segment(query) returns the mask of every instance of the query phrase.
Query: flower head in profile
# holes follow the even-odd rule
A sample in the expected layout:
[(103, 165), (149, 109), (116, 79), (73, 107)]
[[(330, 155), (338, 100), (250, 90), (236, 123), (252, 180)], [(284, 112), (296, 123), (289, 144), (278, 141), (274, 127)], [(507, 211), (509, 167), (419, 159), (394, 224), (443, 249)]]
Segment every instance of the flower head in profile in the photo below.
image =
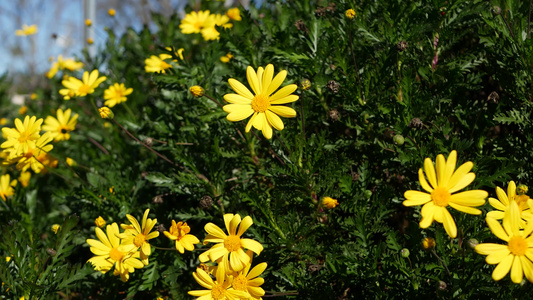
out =
[(100, 114), (101, 118), (105, 119), (109, 119), (110, 120), (114, 119), (114, 115), (113, 111), (109, 108), (104, 106), (98, 109)]
[(330, 197), (324, 197), (322, 200), (322, 202), (323, 206), (329, 209), (335, 208), (335, 207), (339, 205), (338, 201), (337, 200)]
[(102, 228), (106, 225), (106, 221), (102, 218), (104, 217), (99, 216), (99, 217), (95, 219), (95, 225), (100, 228)]
[(227, 120), (234, 122), (243, 120), (251, 116), (245, 128), (246, 132), (249, 132), (252, 126), (257, 129), (262, 131), (263, 135), (269, 140), (272, 136), (272, 127), (278, 130), (284, 130), (284, 125), (279, 116), (290, 118), (296, 116), (296, 111), (289, 107), (281, 105), (293, 102), (300, 98), (296, 95), (291, 94), (297, 89), (297, 84), (290, 84), (278, 90), (286, 77), (288, 71), (282, 70), (274, 78), (274, 66), (270, 64), (264, 69), (260, 66), (256, 73), (252, 67), (248, 65), (247, 72), (247, 79), (253, 93), (240, 82), (232, 78), (227, 81), (236, 94), (225, 94), (224, 99), (230, 103), (222, 108), (228, 113)]
[(219, 262), (219, 268), (226, 270), (232, 270), (236, 272), (240, 271), (250, 262), (250, 258), (246, 254), (244, 249), (249, 249), (258, 255), (263, 251), (263, 246), (258, 242), (252, 239), (242, 238), (243, 233), (253, 224), (252, 217), (246, 216), (241, 223), (241, 218), (239, 214), (225, 214), (223, 217), (226, 228), (229, 234), (224, 233), (223, 229), (212, 223), (205, 224), (205, 229), (208, 234), (203, 243), (217, 243), (199, 256), (199, 261), (204, 262), (209, 260)]
[(236, 21), (241, 21), (242, 19), (241, 17), (239, 8), (235, 7), (235, 8), (228, 9), (228, 12), (227, 10), (226, 14), (231, 20)]
[(202, 300), (210, 300), (233, 299), (247, 299), (250, 297), (246, 292), (233, 289), (231, 289), (232, 278), (227, 276), (223, 271), (223, 270), (219, 268), (216, 273), (216, 280), (213, 280), (209, 274), (205, 271), (198, 267), (196, 271), (192, 274), (196, 282), (208, 290), (197, 290), (189, 291), (188, 294)]
[(168, 69), (173, 67), (169, 63), (165, 62), (165, 58), (166, 59), (172, 58), (172, 56), (168, 54), (161, 54), (158, 56), (153, 55), (149, 58), (145, 59), (145, 71), (147, 72), (160, 73), (158, 72), (164, 73)]
[(196, 85), (189, 88), (189, 92), (195, 97), (200, 97), (204, 95), (205, 94), (205, 90), (200, 86)]
[(2, 200), (6, 201), (7, 197), (13, 196), (15, 192), (13, 187), (12, 186), (9, 173), (4, 175), (0, 176), (0, 196)]
[(151, 245), (149, 244), (149, 240), (160, 236), (158, 231), (151, 232), (151, 231), (157, 222), (157, 219), (153, 219), (148, 218), (149, 210), (150, 209), (146, 209), (143, 216), (141, 225), (133, 216), (127, 214), (126, 217), (130, 221), (131, 225), (121, 224), (121, 226), (125, 231), (125, 232), (117, 236), (122, 239), (122, 245), (130, 251), (136, 250), (140, 248), (140, 252), (141, 261), (146, 265), (148, 265), (148, 256), (151, 255)]
[[(455, 193), (464, 188), (473, 182), (475, 178), (475, 174), (469, 171), (474, 167), (472, 162), (465, 163), (455, 170), (457, 159), (457, 153), (454, 149), (450, 154), (446, 161), (442, 154), (437, 155), (436, 166), (436, 171), (433, 163), (430, 158), (426, 158), (424, 162), (424, 169), (419, 169), (419, 180), (422, 187), (428, 193), (411, 190), (407, 191), (403, 194), (406, 199), (402, 204), (406, 206), (412, 206), (423, 205), (421, 211), (422, 219), (420, 222), (420, 228), (428, 228), (434, 220), (443, 224), (446, 231), (450, 237), (455, 238), (457, 234), (457, 228), (455, 222), (447, 208), (449, 206), (459, 211), (470, 214), (477, 215), (481, 214), (480, 210), (472, 207), (480, 206), (485, 203), (485, 199), (488, 195), (487, 191), (477, 190), (472, 190), (459, 193)], [(424, 170), (427, 176), (428, 180), (424, 177)]]
[(190, 228), (186, 222), (180, 222), (176, 223), (173, 219), (172, 224), (169, 231), (164, 231), (164, 235), (168, 238), (175, 241), (175, 245), (177, 250), (182, 254), (184, 253), (184, 250), (193, 251), (194, 249), (194, 244), (198, 244), (200, 242), (196, 236), (190, 234)]
[(483, 255), (487, 255), (486, 260), (487, 264), (497, 264), (492, 274), (493, 280), (499, 281), (511, 271), (511, 280), (515, 283), (521, 283), (524, 276), (533, 284), (533, 222), (529, 222), (524, 230), (520, 230), (520, 223), (521, 219), (519, 206), (515, 201), (511, 201), (504, 214), (502, 225), (495, 219), (487, 216), (486, 221), (488, 226), (494, 235), (507, 243), (507, 245), (488, 243), (478, 244), (475, 248), (476, 252)]
[(523, 229), (526, 225), (526, 220), (531, 219), (533, 222), (533, 214), (528, 204), (529, 196), (523, 194), (519, 195), (517, 194), (516, 185), (514, 181), (510, 181), (507, 189), (507, 193), (502, 189), (500, 187), (496, 187), (496, 192), (498, 199), (490, 197), (489, 202), (492, 207), (496, 209), (487, 213), (487, 217), (493, 218), (497, 220), (503, 219), (505, 212), (509, 207), (511, 202), (517, 202), (519, 210), (521, 219), (520, 224)]
[(16, 30), (15, 33), (18, 36), (24, 36), (33, 35), (37, 33), (38, 29), (36, 24), (31, 25), (29, 26), (24, 24), (22, 27), (22, 29)]
[(193, 11), (185, 16), (181, 23), (179, 27), (183, 34), (187, 34), (200, 33), (201, 31), (206, 25), (210, 21), (209, 18), (211, 14), (209, 10), (205, 11), (198, 11), (200, 12)]
[(93, 70), (89, 75), (89, 71), (85, 71), (83, 75), (82, 80), (80, 80), (74, 77), (69, 77), (67, 80), (63, 80), (62, 83), (66, 88), (74, 92), (75, 96), (82, 97), (86, 96), (86, 95), (94, 93), (95, 89), (104, 81), (108, 78), (105, 76), (99, 77), (99, 70)]
[(94, 266), (96, 271), (99, 271), (105, 274), (115, 266), (114, 275), (120, 275), (123, 282), (124, 281), (128, 281), (130, 272), (131, 274), (135, 269), (139, 269), (144, 267), (143, 263), (138, 259), (139, 255), (139, 251), (128, 252), (130, 251), (124, 251), (121, 247), (121, 241), (119, 237), (119, 229), (118, 224), (114, 223), (106, 226), (106, 233), (101, 229), (97, 227), (95, 230), (97, 236), (99, 240), (89, 239), (85, 240), (89, 243), (91, 252), (96, 255), (87, 261)]
[(104, 92), (104, 99), (106, 100), (104, 104), (109, 107), (113, 107), (118, 104), (127, 101), (127, 97), (125, 97), (129, 95), (133, 92), (133, 88), (126, 88), (124, 84), (115, 83), (115, 84), (111, 86), (107, 89)]
[(54, 141), (58, 141), (69, 140), (71, 131), (75, 130), (77, 122), (78, 114), (72, 115), (71, 108), (64, 111), (62, 109), (58, 109), (56, 113), (57, 117), (49, 116), (45, 119), (44, 124), (42, 127), (42, 130), (50, 132), (51, 135)]
[(259, 277), (265, 270), (267, 266), (267, 263), (261, 263), (257, 265), (251, 270), (253, 254), (249, 249), (246, 253), (250, 259), (250, 263), (246, 265), (244, 269), (236, 274), (233, 279), (232, 285), (233, 289), (246, 292), (250, 295), (250, 299), (257, 300), (261, 299), (262, 296), (264, 296), (265, 292), (260, 286), (264, 283), (264, 278)]
[(26, 116), (23, 121), (17, 118), (14, 122), (16, 128), (8, 128), (6, 127), (2, 128), (2, 132), (6, 137), (6, 141), (0, 145), (0, 147), (6, 149), (6, 151), (10, 152), (10, 158), (15, 157), (27, 152), (29, 148), (35, 148), (35, 141), (40, 138), (41, 125), (43, 122), (43, 118), (39, 119), (35, 116)]

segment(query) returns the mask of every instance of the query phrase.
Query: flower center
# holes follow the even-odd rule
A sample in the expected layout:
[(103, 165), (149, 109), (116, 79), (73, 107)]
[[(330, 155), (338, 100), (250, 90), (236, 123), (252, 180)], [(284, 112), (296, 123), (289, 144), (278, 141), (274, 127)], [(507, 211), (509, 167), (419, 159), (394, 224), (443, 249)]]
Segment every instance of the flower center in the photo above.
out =
[(30, 135), (25, 131), (21, 132), (19, 137), (18, 140), (20, 143), (24, 143), (28, 141), (30, 139)]
[(60, 131), (62, 134), (66, 134), (68, 132), (67, 128), (63, 127), (60, 129)]
[(115, 247), (110, 250), (109, 255), (110, 258), (115, 261), (121, 261), (122, 257), (123, 259), (124, 254), (117, 249), (119, 247)]
[(141, 247), (145, 241), (145, 235), (141, 233), (140, 233), (135, 236), (133, 243), (136, 247)]
[(241, 242), (239, 237), (235, 235), (229, 235), (224, 242), (224, 245), (227, 250), (231, 252), (236, 251), (241, 248)]
[(78, 90), (79, 94), (88, 94), (89, 90), (91, 89), (89, 85), (85, 84), (84, 84), (80, 86)]
[(197, 30), (201, 30), (203, 26), (203, 22), (199, 21), (195, 22), (193, 25)]
[(450, 199), (451, 195), (448, 190), (442, 187), (436, 187), (431, 194), (431, 197), (435, 205), (443, 207), (447, 207)]
[(528, 243), (523, 237), (519, 236), (515, 236), (511, 237), (508, 243), (508, 248), (511, 253), (512, 254), (516, 256), (524, 256), (529, 247)]
[(246, 277), (242, 274), (241, 274), (235, 278), (234, 279), (232, 283), (232, 285), (235, 290), (246, 291), (247, 291), (248, 281)]
[(251, 104), (252, 108), (255, 112), (265, 112), (270, 106), (269, 98), (267, 95), (257, 94), (253, 99)]
[(211, 295), (213, 299), (217, 300), (221, 299), (225, 299), (225, 293), (226, 289), (225, 289), (221, 286), (217, 284), (215, 285), (213, 285), (213, 287), (211, 291)]

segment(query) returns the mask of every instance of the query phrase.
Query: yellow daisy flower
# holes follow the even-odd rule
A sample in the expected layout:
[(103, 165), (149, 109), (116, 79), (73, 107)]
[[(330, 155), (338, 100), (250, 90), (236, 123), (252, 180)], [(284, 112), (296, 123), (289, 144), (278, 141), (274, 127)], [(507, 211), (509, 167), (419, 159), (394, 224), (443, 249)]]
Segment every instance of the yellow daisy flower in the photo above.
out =
[(322, 203), (324, 206), (325, 207), (329, 209), (334, 208), (339, 205), (338, 201), (337, 200), (330, 197), (325, 197), (322, 199)]
[(8, 128), (6, 127), (2, 128), (2, 132), (5, 136), (7, 140), (0, 145), (0, 147), (6, 149), (6, 151), (10, 152), (10, 157), (18, 156), (22, 154), (27, 152), (29, 148), (35, 148), (35, 141), (40, 137), (41, 125), (43, 122), (43, 118), (39, 119), (35, 116), (26, 116), (23, 122), (18, 118), (14, 120), (15, 128)]
[(9, 173), (4, 175), (0, 176), (0, 196), (5, 202), (7, 198), (13, 195), (14, 195), (15, 191), (11, 185), (10, 177)]
[(35, 35), (38, 30), (36, 23), (30, 26), (24, 24), (22, 27), (22, 29), (16, 30), (15, 33), (18, 36), (22, 36)]
[[(411, 190), (404, 192), (405, 200), (402, 205), (411, 206), (424, 205), (421, 210), (422, 219), (419, 224), (421, 228), (426, 228), (430, 226), (434, 220), (443, 224), (446, 231), (450, 237), (455, 238), (457, 234), (457, 227), (451, 215), (447, 209), (448, 206), (465, 213), (476, 215), (481, 214), (481, 211), (472, 207), (483, 205), (488, 194), (486, 191), (478, 190), (473, 190), (452, 194), (464, 188), (474, 181), (475, 177), (475, 173), (469, 172), (473, 166), (472, 162), (465, 163), (455, 170), (457, 159), (457, 152), (453, 150), (446, 161), (443, 155), (439, 154), (436, 161), (436, 172), (433, 163), (430, 158), (426, 158), (424, 162), (424, 170), (419, 169), (419, 180), (422, 187), (427, 193)], [(424, 171), (428, 179), (429, 183), (424, 176)]]
[[(94, 93), (95, 89), (104, 81), (107, 79), (106, 76), (99, 77), (99, 70), (93, 70), (89, 75), (89, 71), (85, 71), (83, 75), (82, 80), (80, 80), (74, 77), (70, 77), (66, 80), (62, 81), (63, 86), (72, 91), (74, 90), (75, 96), (82, 97), (86, 96), (86, 95)], [(60, 94), (62, 94), (60, 90)]]
[(16, 168), (24, 172), (30, 168), (36, 173), (40, 173), (46, 166), (50, 167), (54, 167), (53, 162), (57, 160), (48, 156), (47, 153), (53, 149), (53, 145), (48, 144), (53, 140), (50, 133), (46, 132), (35, 142), (35, 146), (29, 148), (20, 155), (12, 158), (9, 161), (9, 163), (17, 163)]
[(115, 266), (114, 275), (120, 275), (123, 282), (129, 280), (129, 273), (133, 273), (135, 269), (139, 269), (144, 267), (143, 263), (138, 259), (139, 255), (139, 252), (129, 252), (121, 250), (121, 240), (117, 237), (119, 234), (119, 229), (118, 224), (114, 223), (106, 226), (106, 233), (101, 229), (97, 227), (95, 230), (97, 236), (99, 240), (89, 239), (86, 240), (90, 247), (91, 252), (96, 255), (87, 261), (92, 264), (95, 270), (105, 274), (108, 271)]
[(185, 34), (200, 33), (205, 26), (205, 24), (208, 20), (210, 16), (210, 10), (202, 11), (197, 12), (193, 11), (185, 16), (181, 23), (179, 27), (184, 35)]
[(158, 72), (165, 73), (166, 68), (167, 69), (172, 68), (172, 66), (163, 60), (168, 59), (172, 57), (171, 55), (167, 54), (161, 54), (158, 56), (153, 55), (149, 58), (145, 59), (145, 71), (148, 72), (152, 72), (156, 73)]
[(291, 95), (297, 88), (297, 84), (291, 84), (284, 87), (275, 92), (282, 84), (288, 72), (282, 69), (273, 79), (274, 69), (273, 64), (269, 64), (265, 69), (259, 67), (256, 73), (252, 67), (248, 65), (247, 72), (247, 80), (252, 89), (254, 94), (240, 82), (232, 78), (228, 79), (228, 83), (237, 94), (228, 94), (224, 95), (224, 99), (231, 104), (226, 105), (222, 108), (228, 113), (227, 119), (233, 122), (240, 121), (251, 116), (246, 126), (246, 132), (249, 132), (252, 126), (261, 131), (268, 140), (272, 137), (272, 127), (278, 130), (284, 130), (284, 125), (279, 116), (290, 118), (296, 116), (296, 111), (292, 108), (280, 105), (293, 102), (300, 98), (296, 95)]
[(249, 299), (258, 300), (266, 293), (260, 286), (264, 283), (264, 279), (258, 276), (262, 274), (265, 270), (267, 266), (267, 263), (260, 263), (250, 270), (252, 264), (252, 260), (253, 254), (249, 249), (246, 253), (250, 259), (250, 263), (240, 272), (234, 276), (232, 284), (233, 289), (246, 292), (250, 295)]
[(21, 183), (22, 187), (26, 187), (29, 186), (31, 177), (31, 172), (21, 172), (18, 178), (18, 181)]
[(525, 195), (517, 195), (516, 191), (516, 185), (514, 181), (510, 181), (507, 189), (507, 193), (502, 189), (500, 187), (496, 187), (496, 192), (498, 199), (490, 197), (489, 202), (496, 210), (491, 211), (487, 213), (487, 217), (493, 218), (497, 220), (503, 219), (506, 210), (509, 206), (511, 202), (517, 202), (519, 210), (521, 219), (520, 224), (523, 229), (526, 225), (526, 220), (533, 218), (533, 214), (528, 204), (529, 196)]
[(226, 270), (231, 270), (238, 272), (244, 268), (249, 263), (250, 259), (246, 254), (244, 248), (251, 250), (258, 255), (262, 252), (263, 246), (258, 242), (251, 239), (241, 238), (244, 232), (254, 223), (250, 216), (246, 216), (241, 223), (241, 218), (239, 214), (226, 214), (223, 216), (225, 225), (229, 235), (225, 234), (221, 228), (212, 223), (205, 224), (205, 229), (208, 234), (203, 243), (217, 243), (199, 256), (199, 261), (204, 262), (211, 260), (212, 262), (219, 261), (219, 268)]
[(497, 264), (492, 274), (492, 278), (497, 282), (511, 272), (511, 281), (518, 284), (522, 282), (524, 274), (529, 281), (533, 283), (533, 222), (529, 223), (524, 230), (520, 230), (520, 208), (516, 202), (511, 201), (503, 219), (503, 226), (495, 219), (488, 217), (486, 219), (487, 224), (494, 235), (507, 243), (507, 245), (488, 243), (478, 244), (475, 248), (476, 252), (483, 255), (487, 255), (486, 260), (487, 264)]
[(78, 114), (74, 114), (71, 118), (71, 108), (64, 111), (61, 109), (57, 109), (57, 119), (52, 116), (48, 116), (45, 120), (43, 125), (42, 130), (50, 132), (51, 135), (55, 142), (56, 141), (69, 140), (71, 131), (75, 130), (77, 122)]
[(205, 300), (235, 299), (248, 299), (249, 295), (245, 292), (232, 289), (230, 289), (231, 285), (231, 277), (227, 277), (225, 273), (220, 270), (216, 272), (216, 282), (211, 278), (209, 274), (200, 268), (197, 268), (196, 272), (193, 273), (193, 276), (198, 283), (199, 284), (208, 290), (197, 290), (189, 291), (188, 294), (192, 296), (199, 297), (198, 299)]
[(241, 17), (239, 8), (234, 7), (236, 8), (232, 8), (227, 11), (226, 14), (231, 20), (237, 21), (241, 21), (242, 19)]
[(126, 231), (123, 233), (117, 236), (122, 239), (122, 243), (125, 248), (130, 251), (141, 249), (140, 253), (141, 261), (145, 264), (143, 265), (148, 265), (148, 257), (151, 253), (151, 246), (148, 241), (159, 236), (159, 231), (150, 232), (153, 228), (157, 222), (157, 219), (153, 219), (148, 218), (149, 210), (150, 209), (146, 209), (143, 216), (142, 221), (142, 227), (139, 223), (134, 217), (128, 214), (126, 216), (129, 221), (130, 221), (131, 225), (121, 224), (121, 227)]
[(109, 107), (113, 107), (117, 104), (127, 101), (127, 97), (126, 96), (131, 94), (134, 90), (131, 88), (126, 88), (124, 84), (115, 83), (115, 84), (111, 86), (107, 89), (104, 92), (104, 99), (106, 100), (104, 104)]
[(184, 250), (193, 251), (194, 249), (194, 244), (201, 243), (196, 236), (187, 233), (190, 233), (190, 228), (186, 222), (180, 222), (176, 223), (173, 219), (172, 224), (169, 231), (164, 231), (164, 235), (168, 238), (175, 241), (176, 248), (182, 255), (184, 252)]

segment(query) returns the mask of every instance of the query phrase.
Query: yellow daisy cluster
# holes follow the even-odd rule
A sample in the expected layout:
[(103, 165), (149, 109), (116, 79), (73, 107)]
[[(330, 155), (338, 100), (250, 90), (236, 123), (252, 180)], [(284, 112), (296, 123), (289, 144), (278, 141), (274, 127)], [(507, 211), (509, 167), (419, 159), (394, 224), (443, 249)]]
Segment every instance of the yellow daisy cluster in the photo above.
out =
[(264, 247), (258, 242), (252, 239), (242, 238), (243, 233), (253, 224), (252, 218), (248, 215), (242, 220), (239, 214), (225, 214), (223, 217), (228, 234), (215, 224), (209, 223), (205, 225), (205, 229), (208, 234), (204, 240), (204, 244), (211, 243), (216, 243), (210, 249), (202, 253), (199, 257), (201, 262), (208, 262), (217, 263), (217, 266), (207, 267), (204, 269), (198, 267), (193, 276), (197, 282), (208, 290), (195, 290), (187, 292), (191, 295), (203, 299), (260, 299), (265, 293), (261, 286), (265, 280), (259, 276), (267, 267), (267, 263), (261, 263), (252, 268), (252, 263), (253, 253), (260, 254)]
[(216, 28), (217, 27), (230, 28), (234, 25), (230, 23), (230, 20), (239, 21), (241, 20), (240, 12), (238, 8), (231, 8), (225, 15), (217, 14), (211, 14), (209, 10), (203, 11), (194, 11), (186, 15), (184, 19), (181, 22), (180, 27), (182, 34), (188, 34), (201, 33), (203, 38), (207, 41), (219, 39), (220, 34)]
[(132, 216), (128, 214), (126, 216), (131, 224), (121, 224), (121, 228), (125, 231), (121, 232), (116, 222), (106, 226), (106, 234), (100, 227), (104, 227), (105, 221), (100, 216), (95, 222), (96, 226), (95, 231), (98, 240), (92, 239), (87, 239), (91, 252), (96, 255), (87, 261), (94, 266), (96, 271), (99, 271), (104, 274), (114, 268), (114, 276), (120, 276), (122, 281), (127, 281), (131, 273), (148, 265), (148, 257), (151, 253), (151, 246), (149, 240), (160, 236), (158, 231), (151, 232), (158, 220), (148, 218), (149, 208), (144, 213), (141, 224)]
[[(492, 278), (496, 281), (500, 280), (510, 272), (511, 280), (515, 283), (521, 283), (524, 276), (533, 284), (533, 200), (526, 195), (527, 187), (523, 186), (518, 191), (515, 182), (511, 181), (508, 186), (506, 192), (500, 187), (495, 188), (498, 199), (489, 197), (489, 202), (494, 210), (487, 213), (486, 218), (487, 225), (493, 234), (508, 244), (483, 243), (475, 245), (475, 252), (486, 256), (486, 263), (497, 265), (492, 274)], [(485, 204), (488, 193), (482, 190), (473, 190), (456, 193), (471, 184), (475, 178), (475, 174), (469, 171), (473, 168), (473, 162), (466, 162), (456, 169), (457, 153), (454, 149), (446, 160), (442, 154), (437, 155), (436, 167), (428, 157), (424, 162), (424, 170), (419, 169), (419, 183), (426, 192), (410, 190), (405, 192), (404, 196), (406, 200), (402, 203), (406, 206), (413, 206), (422, 205), (420, 227), (427, 228), (435, 221), (443, 224), (446, 231), (451, 238), (455, 238), (457, 234), (457, 228), (455, 222), (447, 208), (451, 207), (462, 212), (475, 215), (481, 215), (481, 210), (474, 208)], [(427, 238), (423, 243), (425, 249), (432, 249), (435, 244), (433, 239)]]
[(49, 145), (53, 138), (51, 132), (46, 132), (41, 135), (41, 126), (44, 119), (39, 119), (35, 116), (26, 116), (24, 121), (17, 118), (14, 122), (16, 128), (2, 127), (2, 134), (7, 140), (0, 145), (4, 159), (2, 165), (16, 164), (16, 168), (24, 172), (30, 168), (36, 173), (40, 173), (46, 166), (55, 167), (58, 161), (47, 153), (53, 149), (53, 145)]
[(52, 66), (48, 72), (47, 71), (46, 76), (49, 78), (53, 78), (59, 70), (63, 70), (76, 71), (82, 68), (83, 68), (84, 64), (82, 62), (78, 62), (72, 58), (68, 58), (64, 59), (62, 55), (57, 56), (57, 61), (53, 62)]
[(37, 33), (38, 29), (36, 24), (31, 25), (29, 26), (25, 24), (24, 24), (21, 29), (16, 30), (15, 33), (18, 36), (24, 36), (33, 35)]

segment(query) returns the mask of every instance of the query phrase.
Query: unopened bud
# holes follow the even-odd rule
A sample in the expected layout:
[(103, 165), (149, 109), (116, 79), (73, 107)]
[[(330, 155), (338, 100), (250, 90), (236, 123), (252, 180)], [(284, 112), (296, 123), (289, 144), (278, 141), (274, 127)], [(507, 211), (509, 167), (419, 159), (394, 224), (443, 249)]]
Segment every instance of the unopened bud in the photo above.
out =
[(189, 88), (189, 92), (195, 97), (200, 97), (204, 95), (205, 93), (204, 89), (201, 87), (197, 85), (196, 85)]
[(428, 237), (423, 239), (422, 244), (423, 249), (428, 250), (430, 250), (434, 248), (436, 244), (434, 239), (430, 237)]
[(405, 140), (403, 136), (398, 134), (393, 137), (393, 142), (398, 145), (403, 145)]
[(311, 87), (311, 81), (308, 79), (302, 79), (300, 83), (302, 90), (309, 90)]
[(405, 258), (409, 257), (410, 253), (410, 252), (407, 248), (403, 248), (400, 252), (401, 256)]
[(104, 106), (104, 107), (99, 108), (99, 111), (101, 118), (105, 119), (109, 119), (110, 120), (114, 119), (114, 115), (113, 111), (109, 108)]
[(467, 241), (467, 244), (470, 249), (475, 249), (475, 248), (479, 243), (480, 242), (476, 239), (472, 238)]

